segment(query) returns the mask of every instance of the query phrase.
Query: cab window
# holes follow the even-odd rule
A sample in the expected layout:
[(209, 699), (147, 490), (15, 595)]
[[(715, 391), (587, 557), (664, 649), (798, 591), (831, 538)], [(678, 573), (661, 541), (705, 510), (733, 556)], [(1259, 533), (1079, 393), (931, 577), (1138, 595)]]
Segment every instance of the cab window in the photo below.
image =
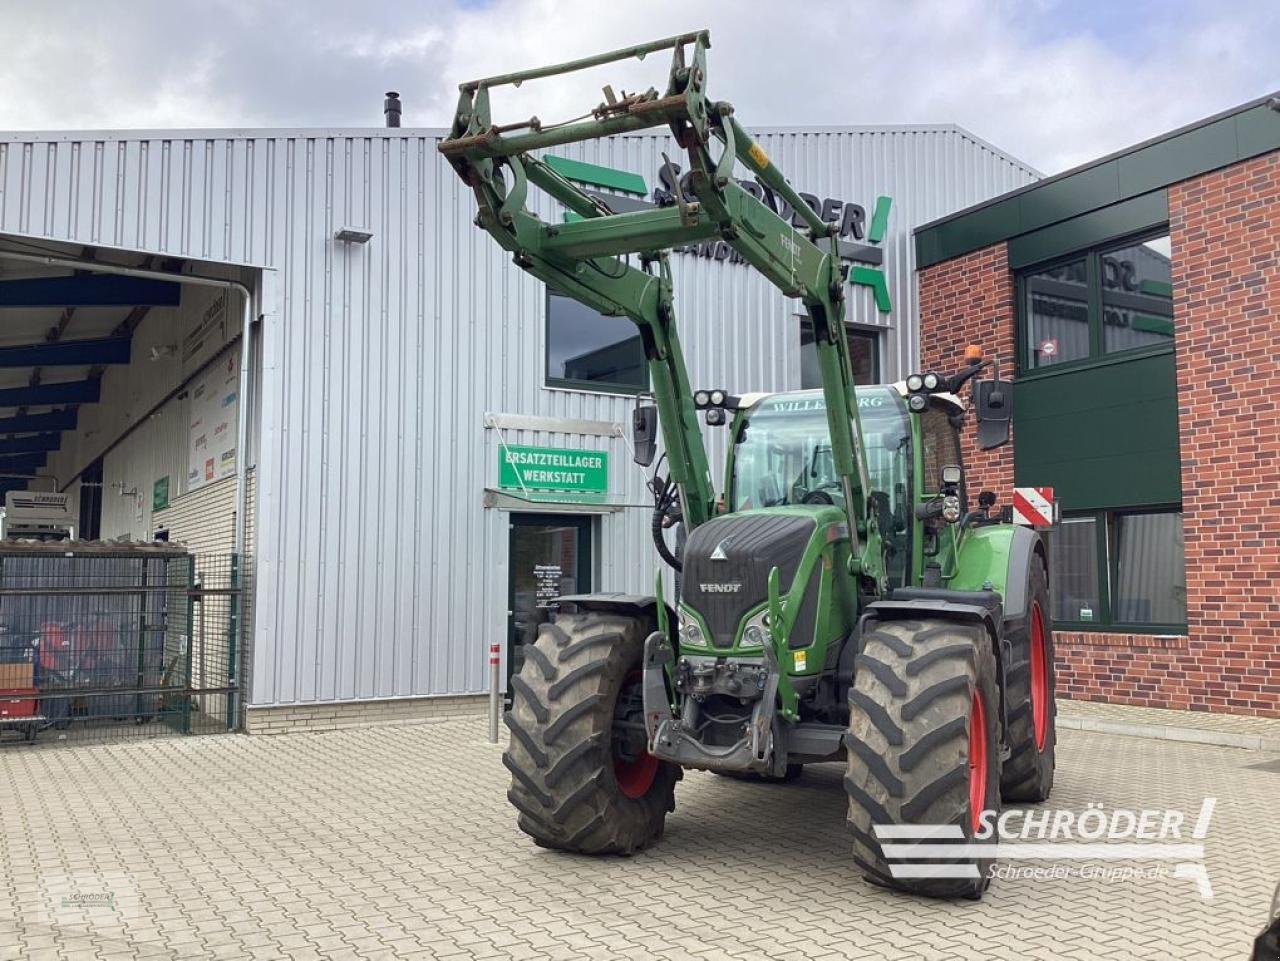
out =
[(932, 407), (921, 414), (922, 469), (922, 493), (933, 494), (940, 490), (942, 467), (950, 465), (962, 466), (958, 429), (952, 426), (947, 410)]

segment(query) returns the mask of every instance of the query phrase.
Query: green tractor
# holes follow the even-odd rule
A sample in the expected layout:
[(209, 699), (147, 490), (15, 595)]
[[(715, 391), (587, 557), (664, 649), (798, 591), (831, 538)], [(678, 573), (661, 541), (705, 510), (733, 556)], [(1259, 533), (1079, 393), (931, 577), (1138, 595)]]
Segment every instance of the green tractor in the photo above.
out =
[[(1054, 675), (1045, 547), (1038, 533), (993, 515), (994, 494), (984, 492), (971, 509), (961, 466), (962, 388), (987, 365), (974, 355), (959, 373), (919, 373), (894, 386), (854, 387), (843, 329), (845, 279), (833, 226), (811, 209), (735, 118), (732, 105), (707, 98), (707, 32), (697, 32), (565, 64), (464, 83), (455, 121), (439, 150), (476, 194), (478, 221), (528, 273), (595, 310), (632, 319), (645, 346), (654, 403), (637, 405), (632, 424), (637, 461), (652, 467), (660, 434), (664, 452), (653, 475), (655, 545), (680, 572), (680, 596), (669, 604), (659, 579), (653, 596), (602, 594), (561, 597), (511, 682), (510, 743), (503, 757), (520, 826), (540, 846), (576, 852), (630, 854), (660, 839), (684, 768), (763, 780), (794, 780), (805, 764), (843, 761), (854, 861), (872, 883), (929, 895), (980, 897), (989, 880), (995, 836), (989, 828), (1003, 801), (1038, 802), (1049, 796), (1054, 774)], [(677, 334), (668, 250), (719, 238), (803, 307), (814, 327), (822, 390), (762, 395), (691, 389)], [(665, 124), (687, 156), (689, 171), (664, 205), (615, 213), (606, 195), (584, 193), (532, 153), (544, 148)], [(666, 90), (618, 96), (605, 87), (605, 101), (576, 122), (494, 124), (490, 108), (491, 89), (662, 51), (673, 51)], [(996, 378), (973, 383), (981, 447), (1008, 441), (1007, 391)], [(714, 489), (698, 419), (732, 434), (721, 499)], [(530, 184), (546, 192), (576, 215), (565, 223), (546, 223), (528, 208)], [(689, 533), (679, 552), (669, 549), (662, 531), (677, 520)], [(755, 177), (747, 186), (733, 178), (739, 164)]]

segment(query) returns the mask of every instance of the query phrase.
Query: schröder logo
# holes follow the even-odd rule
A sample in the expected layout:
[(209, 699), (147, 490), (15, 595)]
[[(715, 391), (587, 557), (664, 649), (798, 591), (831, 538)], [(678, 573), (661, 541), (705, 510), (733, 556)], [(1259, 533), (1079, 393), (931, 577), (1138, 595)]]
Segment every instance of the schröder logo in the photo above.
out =
[[(983, 812), (971, 839), (958, 824), (873, 825), (875, 835), (894, 878), (979, 878), (978, 861), (990, 861), (988, 876), (1004, 878), (1126, 880), (1165, 877), (1194, 880), (1202, 899), (1212, 899), (1213, 891), (1204, 862), (1204, 844), (1217, 798), (1207, 797), (1193, 823), (1184, 812), (1174, 809), (1109, 809), (1095, 802), (1081, 812), (1064, 809), (1013, 809), (998, 814), (993, 811)], [(1057, 863), (1021, 866), (998, 864), (999, 859)]]

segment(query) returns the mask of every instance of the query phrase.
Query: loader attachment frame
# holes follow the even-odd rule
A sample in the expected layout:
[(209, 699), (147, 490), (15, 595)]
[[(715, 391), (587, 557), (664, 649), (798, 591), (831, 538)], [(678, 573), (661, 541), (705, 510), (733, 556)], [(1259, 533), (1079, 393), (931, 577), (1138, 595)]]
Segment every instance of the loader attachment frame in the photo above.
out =
[[(843, 323), (844, 279), (835, 229), (807, 205), (736, 118), (730, 104), (708, 98), (706, 58), (710, 34), (701, 30), (566, 63), (462, 83), (453, 127), (438, 149), (477, 196), (477, 224), (491, 234), (519, 266), (554, 289), (602, 313), (630, 318), (640, 331), (673, 482), (678, 486), (684, 521), (692, 530), (714, 514), (714, 489), (676, 326), (669, 248), (720, 237), (787, 296), (799, 299), (812, 322), (832, 440), (834, 468), (842, 486), (851, 547), (851, 572), (867, 580), (868, 594), (884, 594), (884, 562), (876, 519), (867, 502), (869, 485)], [(677, 188), (675, 205), (617, 214), (602, 200), (588, 195), (532, 153), (547, 148), (667, 125), (688, 157), (688, 194)], [(666, 88), (617, 96), (606, 86), (603, 101), (581, 119), (553, 125), (534, 117), (519, 123), (495, 125), (490, 108), (491, 90), (669, 50), (673, 53)], [(804, 221), (799, 230), (733, 179), (738, 162), (753, 174), (761, 190), (785, 201)], [(579, 218), (570, 223), (548, 224), (528, 208), (529, 184), (548, 193)]]

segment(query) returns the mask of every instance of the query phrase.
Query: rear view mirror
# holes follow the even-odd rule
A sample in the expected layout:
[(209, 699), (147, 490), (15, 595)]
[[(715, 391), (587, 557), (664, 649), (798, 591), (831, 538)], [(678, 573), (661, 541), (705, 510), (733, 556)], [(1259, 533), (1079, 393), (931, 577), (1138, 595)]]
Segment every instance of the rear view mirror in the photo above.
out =
[(655, 405), (638, 405), (633, 409), (632, 422), (633, 456), (636, 463), (644, 468), (653, 464), (657, 450), (658, 411)]
[(977, 435), (978, 446), (985, 451), (999, 447), (1009, 442), (1013, 402), (1012, 385), (1009, 381), (993, 380), (974, 381), (973, 394), (978, 428)]

